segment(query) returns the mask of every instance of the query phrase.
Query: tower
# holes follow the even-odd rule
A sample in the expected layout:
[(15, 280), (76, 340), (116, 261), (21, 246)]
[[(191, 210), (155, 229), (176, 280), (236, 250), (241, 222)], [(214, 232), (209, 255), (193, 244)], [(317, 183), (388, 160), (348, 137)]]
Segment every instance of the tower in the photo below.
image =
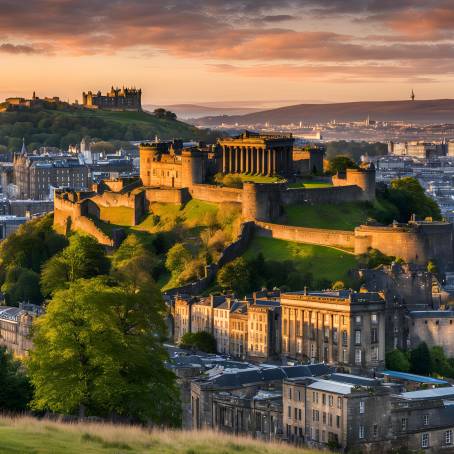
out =
[(412, 89), (410, 98), (411, 98), (412, 101), (416, 100), (415, 99), (415, 95), (413, 89)]

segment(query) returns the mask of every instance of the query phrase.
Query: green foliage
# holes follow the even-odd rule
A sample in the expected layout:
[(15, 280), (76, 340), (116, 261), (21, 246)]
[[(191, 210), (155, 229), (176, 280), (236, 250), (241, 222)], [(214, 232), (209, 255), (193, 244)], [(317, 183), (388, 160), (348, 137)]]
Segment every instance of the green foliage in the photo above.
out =
[(431, 273), (436, 274), (438, 273), (438, 268), (436, 264), (433, 260), (430, 260), (427, 265), (427, 271)]
[(0, 347), (0, 408), (4, 411), (9, 411), (16, 412), (25, 411), (32, 397), (32, 390), (30, 382), (24, 372), (20, 362), (14, 360), (11, 353), (7, 352), (6, 347)]
[(214, 180), (217, 184), (222, 185), (228, 187), (237, 188), (241, 189), (243, 186), (243, 181), (240, 175), (230, 174), (225, 175), (221, 173), (217, 173), (214, 177)]
[(335, 290), (341, 290), (345, 289), (345, 283), (342, 281), (337, 281), (332, 284), (332, 289)]
[(180, 347), (184, 349), (192, 349), (203, 352), (210, 353), (216, 353), (216, 340), (212, 334), (208, 332), (203, 331), (195, 333), (186, 333), (181, 337)]
[(370, 157), (387, 155), (387, 144), (378, 142), (374, 143), (350, 141), (333, 141), (325, 144), (326, 148), (326, 155), (327, 159), (331, 159), (339, 155), (347, 156), (352, 160), (358, 163), (362, 155), (367, 155)]
[(86, 110), (81, 109), (53, 110), (42, 109), (19, 112), (8, 112), (0, 113), (0, 145), (4, 145), (11, 151), (19, 151), (22, 144), (22, 137), (30, 147), (51, 146), (66, 148), (70, 145), (81, 141), (83, 137), (97, 138), (105, 142), (141, 140), (145, 137), (153, 137), (157, 135), (164, 139), (171, 139), (175, 137), (186, 139), (200, 138), (205, 139), (208, 135), (207, 131), (200, 130), (187, 124), (175, 120), (174, 116), (170, 113), (163, 116), (158, 116), (144, 112), (118, 112)]
[(346, 169), (349, 168), (353, 169), (358, 167), (349, 157), (340, 155), (332, 158), (329, 161), (329, 168), (330, 172), (334, 174), (339, 173), (345, 173)]
[(181, 274), (184, 270), (187, 264), (191, 261), (192, 257), (191, 253), (185, 245), (181, 243), (177, 243), (172, 246), (168, 252), (165, 264), (167, 268), (172, 274), (176, 275)]
[(245, 259), (240, 257), (225, 265), (225, 266), (220, 269), (217, 275), (217, 282), (225, 291), (232, 290), (239, 295), (242, 296), (250, 289), (250, 269)]
[(156, 108), (158, 109), (155, 109), (153, 113), (154, 113), (155, 117), (162, 119), (172, 120), (176, 120), (177, 119), (177, 115), (174, 113), (165, 109), (161, 108)]
[(114, 279), (99, 277), (74, 281), (66, 288), (56, 291), (48, 305), (46, 314), (36, 320), (33, 337), (34, 347), (28, 362), (28, 370), (35, 389), (33, 408), (39, 410), (50, 410), (58, 413), (102, 416), (114, 414), (140, 421), (151, 420), (156, 423), (172, 424), (177, 422), (179, 415), (178, 394), (173, 373), (164, 366), (166, 355), (160, 341), (165, 332), (165, 326), (162, 315), (164, 310), (162, 299), (152, 280), (134, 264), (128, 263), (126, 268), (116, 270)]
[(105, 253), (104, 247), (98, 243), (96, 239), (90, 236), (75, 234), (71, 236), (69, 245), (60, 253), (56, 255), (43, 265), (41, 276), (41, 287), (44, 294), (49, 295), (56, 290), (63, 288), (69, 283), (81, 278), (88, 278), (107, 273), (109, 269), (110, 265)]
[(416, 178), (410, 177), (404, 177), (404, 178), (393, 180), (388, 190), (384, 192), (384, 197), (395, 205), (399, 211), (399, 217), (397, 220), (401, 222), (408, 222), (413, 214), (422, 219), (429, 217), (435, 220), (441, 220), (441, 215), (440, 208), (434, 200), (425, 194), (424, 189)]
[(431, 354), (428, 347), (426, 343), (422, 342), (424, 343), (419, 344), (415, 349), (411, 350), (410, 355), (411, 371), (414, 373), (424, 375), (429, 375), (432, 371), (431, 358)]
[(377, 249), (369, 248), (368, 252), (360, 255), (358, 259), (359, 263), (363, 266), (367, 268), (375, 268), (380, 265), (388, 265), (392, 263), (395, 259), (395, 257), (386, 255), (381, 252)]
[(52, 227), (53, 218), (51, 214), (28, 222), (20, 226), (18, 230), (0, 244), (0, 282), (2, 291), (5, 295), (7, 304), (14, 305), (24, 300), (39, 304), (43, 301), (39, 286), (39, 273), (43, 264), (51, 257), (60, 251), (68, 244), (66, 238), (56, 233)]
[(389, 370), (405, 372), (409, 372), (410, 368), (410, 362), (407, 354), (399, 349), (394, 349), (386, 354), (386, 366)]

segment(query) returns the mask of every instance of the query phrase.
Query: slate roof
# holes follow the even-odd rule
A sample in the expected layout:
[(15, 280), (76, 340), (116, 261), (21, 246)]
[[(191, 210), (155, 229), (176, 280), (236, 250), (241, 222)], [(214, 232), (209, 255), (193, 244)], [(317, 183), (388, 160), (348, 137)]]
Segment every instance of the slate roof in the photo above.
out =
[(453, 385), (448, 387), (443, 387), (414, 391), (401, 393), (400, 396), (406, 399), (418, 399), (416, 400), (425, 399), (423, 400), (429, 399), (452, 398), (454, 398), (454, 389)]

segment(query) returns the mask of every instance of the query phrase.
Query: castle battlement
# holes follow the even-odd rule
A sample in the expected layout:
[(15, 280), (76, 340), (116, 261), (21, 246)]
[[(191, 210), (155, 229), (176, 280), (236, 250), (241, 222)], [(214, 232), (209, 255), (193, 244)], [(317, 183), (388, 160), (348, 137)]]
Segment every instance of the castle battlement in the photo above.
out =
[(108, 110), (142, 111), (141, 100), (142, 90), (134, 88), (115, 88), (112, 86), (110, 91), (103, 95), (99, 90), (96, 94), (91, 91), (82, 93), (82, 103), (84, 107), (91, 108), (96, 108)]

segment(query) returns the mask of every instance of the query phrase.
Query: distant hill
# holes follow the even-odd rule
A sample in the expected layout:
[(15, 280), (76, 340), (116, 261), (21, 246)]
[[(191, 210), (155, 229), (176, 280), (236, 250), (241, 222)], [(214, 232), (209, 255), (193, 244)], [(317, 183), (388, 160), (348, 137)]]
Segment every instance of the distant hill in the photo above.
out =
[(164, 106), (150, 105), (145, 105), (144, 108), (150, 112), (159, 107), (169, 110), (177, 114), (178, 118), (185, 119), (196, 119), (202, 117), (209, 116), (232, 115), (242, 115), (259, 111), (259, 108), (237, 107), (220, 107), (200, 105), (190, 104), (177, 104), (173, 105)]
[(207, 139), (208, 133), (184, 122), (158, 118), (148, 112), (116, 112), (100, 110), (76, 109), (53, 110), (49, 109), (35, 109), (0, 113), (0, 145), (6, 146), (9, 151), (19, 151), (24, 137), (29, 148), (33, 149), (42, 146), (50, 146), (66, 148), (71, 144), (79, 143), (83, 136), (105, 140), (129, 141), (151, 139), (157, 136), (161, 139), (179, 138), (184, 139)]
[(226, 116), (214, 116), (201, 118), (193, 122), (194, 124), (210, 126), (216, 126), (222, 123), (256, 124), (261, 123), (283, 124), (303, 122), (307, 123), (328, 122), (333, 120), (340, 121), (356, 121), (364, 119), (369, 115), (371, 119), (383, 121), (396, 121), (400, 120), (417, 123), (454, 123), (454, 99), (440, 99), (436, 100), (355, 102), (324, 104), (300, 104), (257, 112), (244, 115)]

